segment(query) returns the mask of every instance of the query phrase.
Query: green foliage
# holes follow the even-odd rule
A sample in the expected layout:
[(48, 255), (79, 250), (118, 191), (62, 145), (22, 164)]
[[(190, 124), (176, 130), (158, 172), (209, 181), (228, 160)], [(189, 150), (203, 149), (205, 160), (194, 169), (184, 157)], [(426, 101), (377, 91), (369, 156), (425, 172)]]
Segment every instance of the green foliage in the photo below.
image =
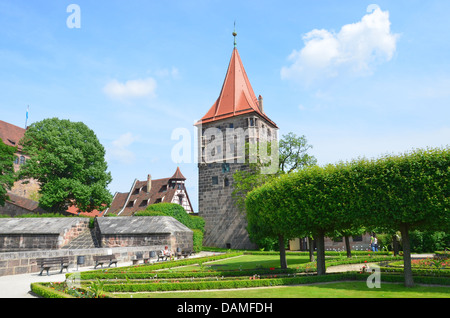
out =
[(186, 212), (183, 207), (177, 204), (173, 203), (166, 203), (162, 202), (164, 203), (159, 203), (150, 205), (143, 211), (136, 212), (134, 215), (137, 216), (170, 216), (174, 218), (189, 228), (194, 230), (195, 229), (199, 230), (203, 233), (205, 224), (204, 219), (198, 216), (191, 215)]
[(14, 169), (13, 165), (15, 154), (17, 148), (9, 146), (3, 143), (3, 142), (0, 138), (0, 206), (4, 206), (6, 200), (8, 199), (7, 192), (13, 185), (15, 180)]
[(440, 231), (421, 231), (417, 230), (411, 232), (410, 236), (411, 244), (411, 248), (412, 252), (419, 253), (429, 253), (433, 252), (437, 250), (443, 250), (450, 247), (450, 235), (444, 232)]
[[(88, 271), (79, 273), (80, 286), (76, 288), (71, 288), (65, 283), (32, 283), (32, 291), (46, 297), (63, 297), (67, 294), (80, 298), (101, 296), (114, 297), (111, 292), (173, 291), (178, 290), (201, 290), (260, 287), (285, 286), (296, 284), (309, 284), (322, 282), (347, 280), (354, 281), (366, 281), (371, 273), (359, 272), (334, 273), (319, 276), (314, 273), (315, 267), (313, 263), (306, 263), (284, 270), (277, 268), (268, 268), (263, 266), (251, 269), (240, 269), (241, 265), (237, 260), (236, 256), (247, 254), (262, 256), (260, 262), (264, 263), (268, 260), (264, 255), (274, 255), (269, 252), (248, 251), (236, 253), (221, 254), (207, 257), (186, 259), (135, 266)], [(363, 265), (367, 262), (383, 262), (401, 259), (397, 257), (389, 257), (382, 253), (366, 255), (361, 251), (359, 260), (353, 259), (331, 259), (327, 262), (327, 266), (357, 263)], [(449, 271), (421, 270), (414, 271), (419, 275), (414, 278), (420, 283), (446, 285), (450, 285)], [(196, 268), (209, 270), (186, 270), (186, 265), (193, 264), (203, 264), (221, 259), (225, 261), (230, 258), (229, 263), (235, 266), (227, 270), (220, 269), (212, 270), (207, 266), (200, 266)], [(402, 269), (393, 267), (382, 267), (381, 282), (403, 282)], [(175, 270), (179, 266), (184, 267), (179, 271)], [(69, 277), (73, 274), (67, 273), (65, 277)], [(241, 262), (247, 263), (248, 259)], [(288, 253), (293, 255), (298, 253)]]
[(76, 298), (73, 296), (68, 294), (63, 291), (59, 291), (54, 289), (54, 288), (49, 287), (49, 283), (31, 283), (30, 287), (32, 292), (39, 296), (43, 297), (44, 298)]
[(317, 161), (315, 157), (308, 154), (307, 151), (313, 147), (308, 144), (305, 136), (298, 136), (291, 132), (286, 135), (283, 135), (279, 143), (279, 170), (283, 173), (289, 173), (300, 170), (304, 167), (316, 165)]
[(193, 229), (193, 251), (196, 253), (200, 252), (202, 248), (203, 236), (204, 233), (201, 230), (197, 229)]
[(108, 207), (112, 200), (112, 196), (106, 188), (112, 179), (110, 173), (106, 172), (107, 166), (105, 159), (105, 151), (93, 131), (81, 122), (73, 122), (51, 118), (34, 123), (28, 128), (22, 141), (23, 151), (31, 157), (21, 169), (19, 174), (21, 178), (35, 178), (40, 184), (40, 207), (52, 212), (65, 211), (69, 206), (74, 205), (82, 211), (91, 211), (95, 209), (102, 211)]
[[(340, 163), (323, 167), (312, 167), (279, 177), (248, 193), (245, 201), (249, 228), (260, 230), (261, 235), (270, 237), (284, 230), (288, 238), (295, 233), (301, 236), (309, 232), (318, 237), (331, 236), (337, 231), (348, 231), (363, 226), (370, 228), (378, 227), (390, 231), (401, 230), (405, 259), (405, 272), (411, 277), (408, 267), (409, 244), (408, 235), (408, 228), (449, 232), (450, 200), (450, 148), (417, 150), (397, 156), (386, 156), (373, 160), (361, 159), (346, 163)], [(317, 261), (324, 265), (323, 258)], [(324, 243), (320, 242), (318, 248)]]
[(205, 222), (203, 218), (186, 213), (183, 207), (177, 204), (173, 203), (158, 203), (149, 206), (143, 211), (136, 212), (134, 215), (137, 216), (170, 216), (174, 218), (192, 230), (193, 230), (193, 248), (194, 252), (200, 252), (202, 248), (202, 244), (204, 231)]

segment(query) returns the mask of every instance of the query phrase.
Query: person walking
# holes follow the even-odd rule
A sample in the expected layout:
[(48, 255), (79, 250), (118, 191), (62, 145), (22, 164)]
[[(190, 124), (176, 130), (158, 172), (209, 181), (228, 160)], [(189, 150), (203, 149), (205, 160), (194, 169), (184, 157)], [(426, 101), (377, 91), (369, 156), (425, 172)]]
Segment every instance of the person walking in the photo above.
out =
[(370, 244), (371, 246), (371, 250), (374, 252), (378, 252), (378, 241), (375, 233), (373, 233), (372, 237), (371, 235), (371, 240)]

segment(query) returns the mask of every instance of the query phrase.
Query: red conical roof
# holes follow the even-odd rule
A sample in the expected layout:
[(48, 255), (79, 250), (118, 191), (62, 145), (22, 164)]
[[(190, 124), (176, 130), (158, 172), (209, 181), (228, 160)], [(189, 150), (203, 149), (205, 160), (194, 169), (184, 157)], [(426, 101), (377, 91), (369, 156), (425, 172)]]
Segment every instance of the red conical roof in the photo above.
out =
[(276, 124), (273, 122), (260, 110), (258, 100), (254, 92), (246, 73), (237, 49), (234, 48), (222, 88), (221, 92), (218, 98), (206, 114), (195, 124), (197, 125), (227, 118), (247, 113), (255, 112), (262, 116), (276, 127)]
[(182, 175), (182, 174), (178, 166), (177, 169), (173, 176), (169, 179), (185, 180), (187, 179)]

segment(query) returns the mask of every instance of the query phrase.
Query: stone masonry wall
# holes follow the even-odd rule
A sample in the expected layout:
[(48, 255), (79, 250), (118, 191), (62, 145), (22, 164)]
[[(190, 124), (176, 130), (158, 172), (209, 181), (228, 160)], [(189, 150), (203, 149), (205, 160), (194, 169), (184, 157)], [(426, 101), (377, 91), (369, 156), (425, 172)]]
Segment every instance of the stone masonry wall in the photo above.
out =
[(102, 235), (101, 240), (101, 247), (115, 247), (138, 246), (166, 245), (170, 245), (170, 234), (156, 234), (154, 235), (150, 234), (140, 235), (136, 234), (130, 235), (122, 235), (117, 234), (113, 235)]
[(78, 236), (82, 232), (88, 228), (89, 224), (89, 220), (85, 218), (80, 218), (76, 223), (74, 222), (70, 228), (63, 229), (61, 233), (39, 233), (39, 231), (35, 233), (12, 233), (0, 234), (0, 252), (20, 250), (18, 249), (27, 250), (36, 250), (57, 249), (62, 247)]
[[(233, 175), (236, 171), (249, 169), (247, 165), (236, 160), (227, 163), (224, 159), (220, 162), (210, 163), (203, 161), (207, 153), (207, 149), (203, 147), (210, 141), (202, 139), (203, 130), (210, 128), (216, 128), (222, 130), (223, 138), (222, 152), (226, 152), (226, 128), (238, 128), (247, 129), (248, 137), (254, 141), (263, 140), (277, 140), (277, 130), (269, 126), (261, 117), (253, 115), (248, 115), (236, 116), (228, 119), (206, 124), (198, 127), (199, 152), (199, 162), (198, 166), (199, 172), (199, 215), (205, 219), (205, 232), (203, 245), (226, 248), (249, 249), (253, 249), (257, 246), (250, 241), (246, 228), (247, 224), (245, 215), (236, 207), (232, 198), (233, 184)], [(270, 130), (270, 136), (262, 135), (263, 125)], [(248, 128), (250, 116), (254, 121), (254, 127)], [(217, 184), (213, 184), (213, 178), (217, 178)], [(227, 164), (226, 169), (224, 169), (223, 163)]]
[[(163, 247), (165, 246), (158, 245), (154, 246), (132, 247), (110, 248), (100, 248), (72, 250), (46, 250), (32, 251), (14, 252), (0, 253), (0, 276), (21, 274), (30, 273), (39, 273), (40, 271), (35, 260), (39, 258), (68, 256), (70, 264), (69, 268), (69, 272), (73, 272), (77, 267), (77, 256), (84, 256), (85, 262), (83, 266), (90, 266), (94, 267), (95, 263), (93, 259), (93, 255), (114, 255), (119, 262), (129, 262), (135, 258), (139, 254), (148, 257), (151, 251), (157, 251), (165, 248)], [(50, 274), (60, 272), (57, 267), (50, 268)], [(155, 259), (150, 260), (154, 261)]]

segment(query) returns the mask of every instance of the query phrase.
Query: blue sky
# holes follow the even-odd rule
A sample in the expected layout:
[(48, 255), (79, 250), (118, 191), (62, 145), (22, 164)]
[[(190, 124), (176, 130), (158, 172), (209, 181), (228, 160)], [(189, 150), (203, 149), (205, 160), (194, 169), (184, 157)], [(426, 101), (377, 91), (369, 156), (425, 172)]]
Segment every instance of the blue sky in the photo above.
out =
[[(313, 148), (311, 152), (321, 165), (364, 156), (370, 158), (389, 153), (399, 153), (418, 147), (447, 146), (450, 136), (450, 18), (450, 1), (442, 0), (413, 1), (260, 1), (177, 0), (167, 1), (112, 1), (50, 0), (46, 1), (4, 0), (0, 3), (0, 120), (24, 127), (27, 104), (30, 108), (28, 124), (51, 117), (83, 122), (93, 130), (106, 149), (108, 166), (113, 178), (110, 188), (112, 193), (129, 191), (134, 179), (144, 180), (149, 173), (155, 178), (169, 177), (179, 165), (187, 180), (188, 193), (197, 211), (197, 166), (193, 160), (187, 164), (172, 161), (171, 151), (179, 141), (171, 138), (174, 128), (190, 130), (193, 148), (195, 132), (193, 124), (206, 113), (219, 95), (233, 47), (233, 24), (236, 20), (237, 46), (255, 93), (264, 97), (264, 111), (280, 126), (279, 136), (291, 132), (306, 136)], [(70, 4), (76, 4), (80, 10), (79, 20), (73, 18), (76, 11), (67, 10)], [(79, 28), (68, 28), (75, 21), (80, 21)]]

